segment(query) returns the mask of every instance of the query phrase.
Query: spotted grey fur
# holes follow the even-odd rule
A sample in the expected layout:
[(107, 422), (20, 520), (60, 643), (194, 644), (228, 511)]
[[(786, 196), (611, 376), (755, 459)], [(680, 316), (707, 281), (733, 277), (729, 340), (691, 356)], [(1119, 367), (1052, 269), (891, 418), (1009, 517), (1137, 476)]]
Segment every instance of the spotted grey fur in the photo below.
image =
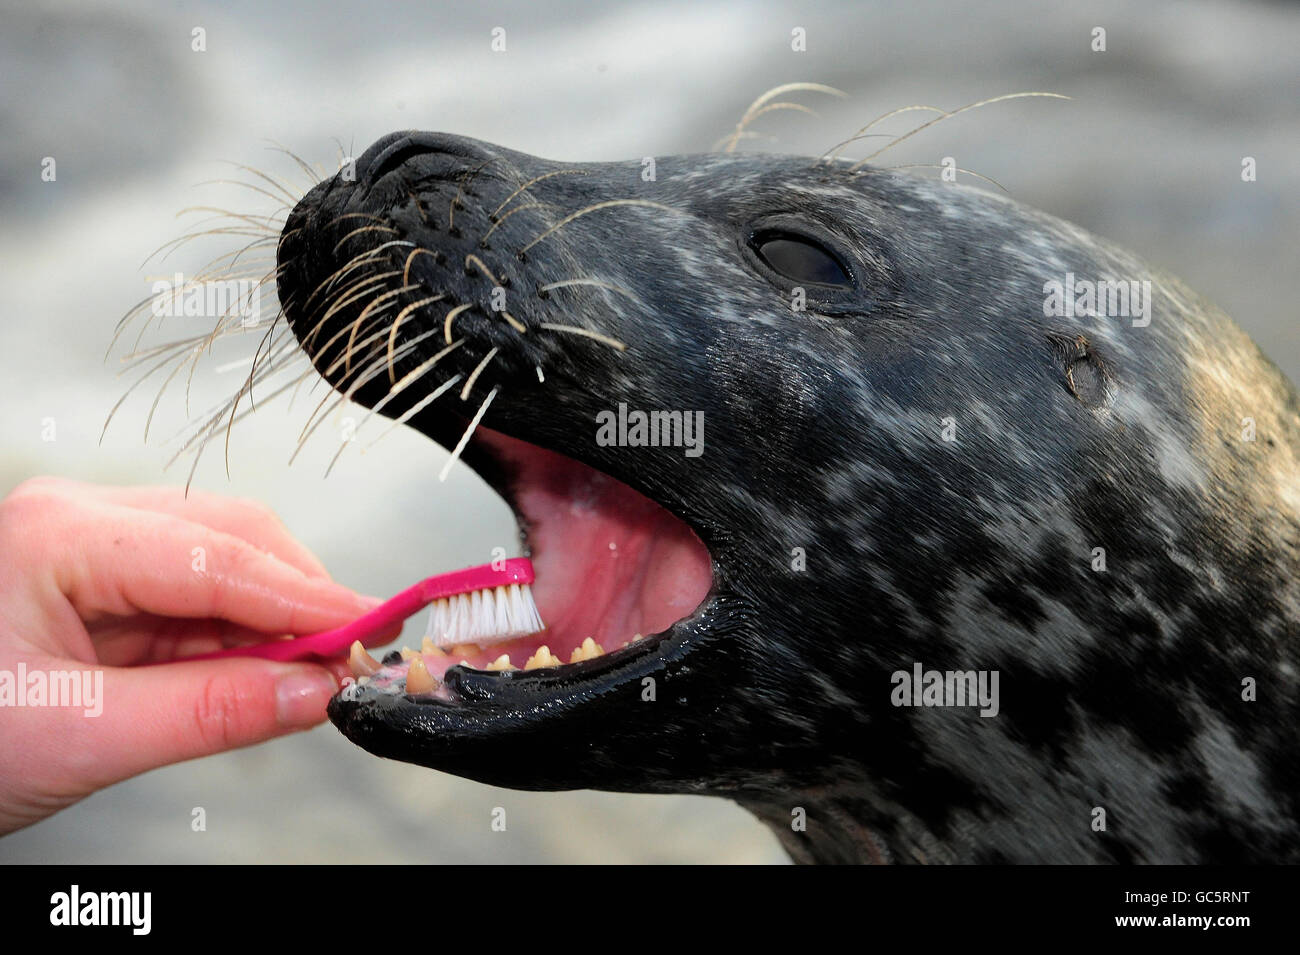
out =
[[(658, 639), (572, 668), (493, 676), (453, 667), (444, 700), (420, 700), (356, 687), (330, 705), (335, 724), (370, 751), (514, 788), (706, 793), (733, 798), (768, 822), (797, 861), (1210, 862), (1299, 860), (1297, 626), (1300, 616), (1300, 414), (1295, 390), (1231, 321), (1180, 283), (1079, 228), (985, 191), (791, 156), (713, 155), (660, 158), (650, 182), (640, 161), (565, 166), (453, 135), (402, 132), (377, 142), (357, 163), (355, 181), (336, 175), (300, 201), (282, 233), (279, 284), (286, 317), (332, 385), (345, 389), (377, 363), (396, 307), (361, 316), (370, 295), (320, 321), (339, 295), (310, 295), (355, 256), (375, 273), (410, 266), (411, 290), (393, 298), (398, 307), (438, 293), (446, 298), (407, 317), (400, 342), (437, 327), (453, 304), (473, 304), (454, 324), (464, 343), (435, 375), (383, 407), (397, 417), (452, 373), (468, 374), (497, 347), (466, 403), (451, 391), (409, 421), (449, 447), (490, 388), (500, 391), (483, 424), (592, 464), (661, 503), (695, 528), (714, 558), (714, 589), (702, 609)], [(632, 407), (703, 410), (709, 431), (704, 456), (595, 445), (594, 416), (624, 400)], [(843, 260), (853, 288), (807, 287), (807, 311), (791, 310), (791, 284), (747, 250), (754, 230), (774, 221), (815, 238)], [(918, 663), (937, 669), (1000, 671), (1001, 712), (892, 706), (890, 674)], [(1044, 285), (1066, 275), (1152, 281), (1150, 326), (1106, 316), (1044, 317)], [(472, 443), (464, 458), (509, 497), (510, 475)], [(361, 319), (363, 347), (350, 374), (335, 365), (348, 336), (326, 340)], [(522, 334), (490, 309), (492, 286), (468, 254), (494, 270)], [(541, 327), (544, 322), (575, 325), (626, 342), (627, 352)], [(612, 206), (581, 215), (518, 254), (564, 217), (602, 201), (633, 198), (657, 204)], [(382, 373), (354, 390), (363, 405), (384, 400), (392, 379)], [(397, 362), (398, 378), (443, 345), (440, 332)], [(625, 291), (582, 285), (539, 294), (544, 283), (591, 277)], [(524, 183), (567, 168), (524, 189), (494, 221), (493, 212)], [(657, 680), (657, 702), (641, 701), (644, 678)], [(805, 549), (806, 570), (792, 569), (792, 549)], [(1093, 570), (1094, 548), (1105, 548), (1106, 570)]]

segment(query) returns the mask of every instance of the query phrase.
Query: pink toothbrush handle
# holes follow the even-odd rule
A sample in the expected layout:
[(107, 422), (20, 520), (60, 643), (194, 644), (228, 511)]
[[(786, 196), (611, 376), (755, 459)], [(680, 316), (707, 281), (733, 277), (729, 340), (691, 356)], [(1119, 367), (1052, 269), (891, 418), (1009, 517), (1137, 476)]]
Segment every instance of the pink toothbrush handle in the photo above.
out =
[(168, 662), (184, 662), (235, 657), (256, 657), (284, 662), (314, 659), (327, 659), (346, 655), (352, 644), (359, 640), (368, 647), (385, 642), (387, 631), (435, 600), (472, 591), (510, 585), (514, 583), (531, 584), (535, 578), (531, 561), (526, 558), (514, 558), (503, 562), (502, 569), (497, 570), (490, 564), (430, 577), (410, 587), (353, 621), (341, 627), (290, 640), (279, 640), (227, 649)]

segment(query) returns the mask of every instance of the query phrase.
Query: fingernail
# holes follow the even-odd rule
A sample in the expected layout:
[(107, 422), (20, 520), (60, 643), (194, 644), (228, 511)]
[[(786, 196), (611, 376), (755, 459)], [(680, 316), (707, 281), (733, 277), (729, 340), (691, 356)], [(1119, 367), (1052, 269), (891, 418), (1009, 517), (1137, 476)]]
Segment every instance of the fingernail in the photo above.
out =
[(368, 609), (372, 609), (384, 603), (386, 599), (367, 595), (357, 595), (357, 601)]
[(326, 705), (329, 699), (337, 690), (337, 685), (328, 670), (314, 668), (300, 668), (280, 678), (276, 683), (277, 717), (283, 726), (296, 727), (314, 725), (324, 717)]

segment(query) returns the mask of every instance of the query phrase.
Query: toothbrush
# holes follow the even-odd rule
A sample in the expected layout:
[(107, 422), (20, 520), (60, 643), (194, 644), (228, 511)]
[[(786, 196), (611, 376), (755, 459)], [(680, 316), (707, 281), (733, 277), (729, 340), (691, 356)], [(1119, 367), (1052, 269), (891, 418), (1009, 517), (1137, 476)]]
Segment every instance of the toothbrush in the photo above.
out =
[(256, 657), (284, 662), (326, 659), (345, 656), (356, 641), (368, 648), (385, 642), (390, 629), (431, 603), (435, 605), (430, 620), (430, 635), (437, 643), (447, 645), (522, 635), (544, 629), (531, 593), (534, 571), (529, 558), (512, 558), (501, 563), (498, 569), (490, 564), (437, 575), (418, 582), (345, 626), (298, 638), (237, 647), (185, 658), (179, 662), (236, 657)]

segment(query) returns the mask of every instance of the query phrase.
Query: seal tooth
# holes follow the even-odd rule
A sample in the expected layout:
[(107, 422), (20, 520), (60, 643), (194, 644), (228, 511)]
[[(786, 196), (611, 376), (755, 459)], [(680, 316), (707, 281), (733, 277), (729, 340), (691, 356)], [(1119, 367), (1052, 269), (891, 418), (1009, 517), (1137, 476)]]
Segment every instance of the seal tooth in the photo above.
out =
[(587, 637), (580, 646), (574, 648), (571, 654), (570, 663), (575, 663), (598, 657), (604, 653), (603, 648), (590, 637)]
[(544, 645), (537, 649), (533, 655), (528, 658), (524, 667), (525, 671), (539, 668), (554, 667), (561, 665), (561, 661), (552, 654), (548, 646)]
[(423, 659), (418, 653), (410, 657), (406, 681), (406, 692), (416, 694), (431, 692), (437, 685), (437, 681), (428, 670)]
[(517, 670), (518, 668), (512, 665), (509, 654), (503, 654), (486, 666), (486, 670), (491, 671), (496, 671)]
[(403, 661), (410, 662), (421, 655), (418, 652), (407, 647), (403, 646), (400, 651), (401, 656)]
[(348, 662), (353, 675), (359, 678), (372, 675), (381, 668), (381, 664), (366, 651), (361, 642), (357, 640), (351, 645)]
[(422, 641), (422, 653), (434, 656), (446, 656), (445, 652), (441, 647), (437, 646), (429, 636), (425, 636)]
[(482, 648), (476, 643), (464, 643), (452, 647), (450, 651), (452, 655), (458, 655), (464, 657), (477, 655), (482, 652)]

